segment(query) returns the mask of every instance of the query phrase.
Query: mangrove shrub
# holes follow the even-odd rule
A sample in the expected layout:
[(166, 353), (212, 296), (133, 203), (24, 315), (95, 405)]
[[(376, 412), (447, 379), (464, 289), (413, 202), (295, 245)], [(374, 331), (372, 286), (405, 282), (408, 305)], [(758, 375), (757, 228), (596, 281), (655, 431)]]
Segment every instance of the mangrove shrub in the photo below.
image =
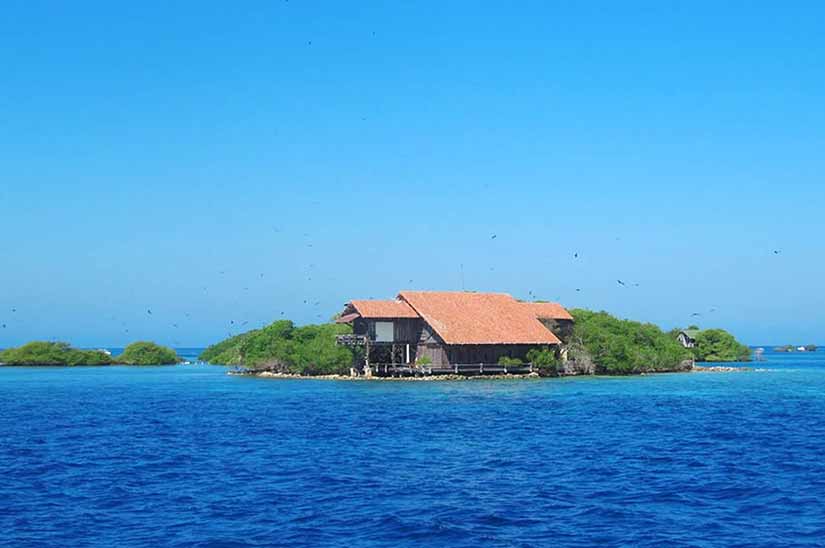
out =
[(129, 344), (124, 350), (124, 352), (117, 357), (117, 362), (126, 365), (166, 365), (175, 364), (180, 361), (176, 353), (173, 349), (150, 342), (144, 341)]
[(721, 329), (708, 329), (699, 332), (696, 336), (695, 341), (695, 345), (692, 350), (696, 360), (700, 362), (725, 362), (748, 361), (750, 358), (750, 349), (745, 345), (738, 342), (733, 335)]
[(595, 365), (596, 373), (603, 374), (629, 374), (659, 371), (672, 371), (682, 369), (684, 362), (692, 357), (689, 351), (681, 346), (677, 341), (654, 324), (619, 319), (605, 312), (596, 312), (580, 309), (575, 309), (570, 311), (575, 321), (572, 340), (576, 346), (584, 349)]
[(254, 330), (209, 347), (201, 354), (200, 359), (215, 364), (244, 366), (251, 369), (266, 368), (292, 373), (308, 375), (346, 373), (353, 363), (353, 352), (347, 347), (336, 345), (336, 336), (351, 333), (351, 327), (345, 324), (325, 324), (296, 327), (290, 320), (279, 320), (261, 329)]
[(108, 365), (112, 363), (111, 357), (104, 352), (97, 350), (82, 350), (75, 348), (64, 342), (51, 342), (35, 341), (16, 348), (10, 348), (0, 352), (0, 363), (8, 365), (45, 365), (66, 366), (89, 365)]

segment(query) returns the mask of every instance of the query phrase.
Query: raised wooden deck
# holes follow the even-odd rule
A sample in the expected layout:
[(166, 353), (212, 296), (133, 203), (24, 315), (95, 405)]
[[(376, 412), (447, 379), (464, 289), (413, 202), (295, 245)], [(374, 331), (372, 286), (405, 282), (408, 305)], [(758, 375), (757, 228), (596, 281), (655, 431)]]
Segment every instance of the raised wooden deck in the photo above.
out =
[(394, 376), (398, 377), (409, 376), (459, 375), (466, 376), (501, 375), (511, 374), (516, 375), (532, 374), (535, 370), (533, 364), (513, 365), (487, 364), (456, 364), (448, 366), (419, 366), (391, 364), (369, 364), (374, 376)]

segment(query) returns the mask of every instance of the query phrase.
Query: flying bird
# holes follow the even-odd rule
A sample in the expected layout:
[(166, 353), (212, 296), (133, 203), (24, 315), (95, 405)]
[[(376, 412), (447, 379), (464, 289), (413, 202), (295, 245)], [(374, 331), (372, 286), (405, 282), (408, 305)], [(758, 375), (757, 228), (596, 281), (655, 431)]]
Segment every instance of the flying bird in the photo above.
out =
[(702, 315), (701, 313), (695, 312), (691, 314), (691, 317), (697, 317)]
[(617, 280), (617, 283), (621, 286), (626, 286), (626, 284), (621, 280)]
[(575, 260), (576, 259), (578, 258), (578, 252), (575, 252), (573, 256)]
[(152, 315), (152, 313), (151, 309), (147, 309), (147, 311), (148, 315)]
[(11, 311), (12, 313), (16, 313), (16, 308), (12, 308)]
[(775, 250), (772, 252), (776, 255), (778, 255), (782, 252), (779, 250)]
[(581, 290), (581, 288), (576, 288), (575, 290), (576, 292), (580, 292)]
[(497, 237), (496, 233), (495, 235), (494, 233), (491, 237), (492, 240), (496, 239)]

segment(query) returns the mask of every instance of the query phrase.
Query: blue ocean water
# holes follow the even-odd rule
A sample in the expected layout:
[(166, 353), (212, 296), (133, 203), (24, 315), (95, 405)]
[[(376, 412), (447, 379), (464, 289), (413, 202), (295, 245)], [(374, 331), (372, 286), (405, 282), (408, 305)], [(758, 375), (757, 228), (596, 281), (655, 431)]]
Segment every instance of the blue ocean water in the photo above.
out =
[(775, 355), (753, 372), (672, 374), (639, 377), (421, 383), (251, 379), (226, 376), (224, 368), (207, 366), (140, 368), (0, 368), (0, 546), (404, 546), (563, 546), (823, 546), (825, 532), (825, 353)]

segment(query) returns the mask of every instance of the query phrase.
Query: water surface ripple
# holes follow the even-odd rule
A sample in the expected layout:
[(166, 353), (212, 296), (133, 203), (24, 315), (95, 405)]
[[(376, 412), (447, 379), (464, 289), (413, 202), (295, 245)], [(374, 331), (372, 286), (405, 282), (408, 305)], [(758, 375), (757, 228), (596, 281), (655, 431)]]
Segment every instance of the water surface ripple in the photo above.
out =
[(337, 546), (562, 546), (822, 546), (825, 542), (825, 353), (770, 357), (766, 372), (658, 375), (645, 377), (431, 383), (383, 383), (269, 380), (228, 377), (217, 367), (109, 368), (0, 368), (0, 546), (231, 546), (310, 545)]

